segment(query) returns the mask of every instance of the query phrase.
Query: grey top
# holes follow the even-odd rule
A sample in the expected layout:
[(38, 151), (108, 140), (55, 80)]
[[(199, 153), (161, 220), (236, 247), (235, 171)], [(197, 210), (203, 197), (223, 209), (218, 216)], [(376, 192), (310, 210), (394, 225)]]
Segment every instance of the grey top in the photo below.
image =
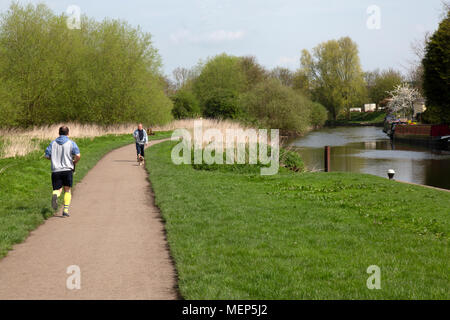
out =
[(74, 169), (73, 156), (75, 155), (79, 155), (80, 151), (76, 143), (68, 138), (67, 136), (61, 136), (56, 139), (50, 143), (45, 152), (45, 156), (51, 160), (51, 168), (52, 172), (57, 172), (73, 170)]

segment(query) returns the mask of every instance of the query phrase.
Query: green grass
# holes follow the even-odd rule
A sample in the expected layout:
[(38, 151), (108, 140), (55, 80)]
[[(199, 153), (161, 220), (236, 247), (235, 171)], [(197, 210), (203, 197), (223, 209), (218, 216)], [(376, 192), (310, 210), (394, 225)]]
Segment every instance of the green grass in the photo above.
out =
[[(348, 173), (294, 173), (284, 170), (275, 176), (219, 171), (195, 170), (189, 165), (175, 166), (170, 159), (170, 152), (174, 143), (166, 142), (151, 147), (147, 164), (158, 205), (166, 222), (167, 238), (178, 271), (180, 294), (187, 299), (449, 299), (449, 254), (448, 249), (450, 193), (399, 183), (371, 175)], [(381, 290), (369, 290), (365, 284), (369, 275), (365, 272), (371, 264), (381, 267)]]
[(383, 111), (375, 111), (373, 112), (351, 112), (350, 116), (350, 120), (347, 120), (345, 115), (342, 115), (338, 117), (337, 121), (329, 121), (330, 123), (343, 125), (344, 124), (380, 124), (384, 122), (384, 117), (385, 119), (386, 113)]
[[(42, 141), (41, 146), (42, 151), (31, 153), (24, 157), (0, 159), (0, 170), (4, 169), (0, 176), (0, 258), (6, 255), (7, 251), (11, 249), (12, 245), (23, 241), (31, 231), (41, 224), (44, 220), (53, 214), (50, 203), (51, 195), (51, 181), (50, 162), (43, 157), (44, 151), (50, 141)], [(82, 158), (78, 165), (74, 179), (75, 184), (80, 181), (91, 168), (108, 152), (118, 147), (133, 143), (133, 139), (130, 133), (129, 135), (111, 135), (93, 138), (74, 139), (81, 150)], [(150, 140), (170, 137), (170, 133), (159, 132), (153, 136), (149, 136)]]

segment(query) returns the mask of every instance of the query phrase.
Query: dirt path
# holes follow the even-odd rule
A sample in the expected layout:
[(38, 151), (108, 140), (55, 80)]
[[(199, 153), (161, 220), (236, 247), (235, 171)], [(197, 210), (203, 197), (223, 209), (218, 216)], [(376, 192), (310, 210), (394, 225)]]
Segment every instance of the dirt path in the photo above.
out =
[[(74, 189), (69, 218), (52, 217), (30, 234), (24, 243), (16, 245), (0, 263), (0, 299), (176, 299), (176, 276), (169, 254), (159, 211), (155, 206), (153, 196), (144, 167), (138, 167), (135, 158), (135, 145), (129, 145), (113, 151), (100, 160), (96, 165)], [(79, 265), (81, 289), (67, 290), (66, 283), (68, 277), (67, 268), (72, 265)]]

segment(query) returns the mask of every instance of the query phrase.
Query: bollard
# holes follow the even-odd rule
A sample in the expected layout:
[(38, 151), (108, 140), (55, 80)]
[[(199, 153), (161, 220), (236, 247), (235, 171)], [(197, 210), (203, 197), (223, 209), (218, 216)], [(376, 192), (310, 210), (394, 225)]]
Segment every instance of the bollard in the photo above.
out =
[(324, 149), (324, 171), (326, 172), (330, 172), (330, 146), (325, 146)]

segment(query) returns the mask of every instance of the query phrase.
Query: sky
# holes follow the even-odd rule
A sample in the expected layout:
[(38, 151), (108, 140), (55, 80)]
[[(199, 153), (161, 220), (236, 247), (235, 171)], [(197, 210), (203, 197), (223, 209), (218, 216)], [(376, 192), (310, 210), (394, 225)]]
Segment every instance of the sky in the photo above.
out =
[[(358, 45), (361, 63), (364, 71), (393, 68), (405, 73), (409, 62), (414, 59), (410, 44), (417, 39), (422, 39), (426, 31), (432, 32), (436, 30), (441, 19), (442, 5), (440, 0), (240, 0), (77, 0), (18, 0), (20, 4), (35, 3), (45, 3), (57, 14), (65, 12), (70, 5), (77, 5), (82, 13), (99, 20), (106, 18), (116, 18), (128, 21), (133, 26), (140, 26), (143, 30), (152, 34), (153, 41), (162, 58), (164, 73), (169, 76), (176, 67), (189, 68), (197, 64), (200, 59), (204, 60), (217, 54), (224, 53), (240, 56), (247, 55), (255, 56), (259, 63), (268, 68), (280, 66), (294, 70), (300, 67), (300, 57), (302, 49), (310, 50), (321, 42), (346, 36), (351, 37)], [(11, 0), (0, 0), (0, 11), (4, 12), (10, 6)]]

